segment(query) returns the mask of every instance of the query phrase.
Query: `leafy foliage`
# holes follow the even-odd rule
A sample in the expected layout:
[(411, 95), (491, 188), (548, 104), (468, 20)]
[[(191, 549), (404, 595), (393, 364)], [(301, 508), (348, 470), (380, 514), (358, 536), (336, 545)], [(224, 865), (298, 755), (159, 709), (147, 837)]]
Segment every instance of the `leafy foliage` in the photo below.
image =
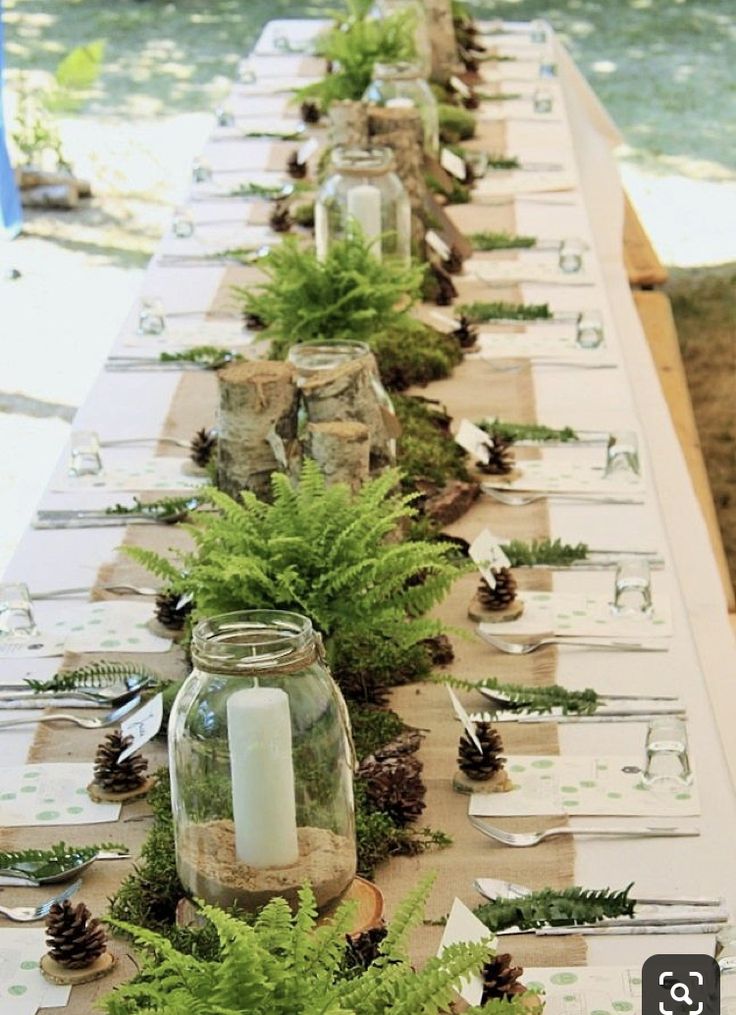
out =
[(501, 301), (486, 302), (478, 301), (459, 306), (458, 312), (465, 315), (472, 323), (480, 323), (493, 320), (532, 320), (551, 319), (553, 315), (550, 310), (548, 304), (520, 304)]
[(105, 513), (113, 515), (138, 515), (172, 523), (185, 520), (189, 513), (199, 507), (199, 498), (191, 496), (187, 497), (167, 497), (145, 502), (140, 501), (139, 497), (133, 497), (133, 505), (125, 505), (118, 503), (105, 509)]
[(400, 395), (394, 397), (394, 405), (402, 430), (398, 445), (398, 454), (404, 479), (404, 485), (407, 490), (412, 489), (417, 479), (423, 479), (442, 484), (453, 478), (465, 481), (469, 479), (466, 463), (466, 454), (449, 433), (449, 421), (437, 407), (419, 398)]
[[(555, 709), (560, 709), (563, 714), (593, 714), (597, 709), (601, 699), (594, 689), (570, 690), (558, 685), (540, 686), (529, 686), (502, 682), (494, 677), (475, 682), (465, 680), (444, 674), (436, 677), (437, 681), (467, 691), (477, 691), (485, 689), (503, 696), (509, 702), (497, 706), (497, 711), (510, 711), (522, 713), (548, 713)], [(489, 706), (493, 711), (493, 704), (489, 701)]]
[(440, 135), (441, 141), (445, 144), (456, 144), (461, 141), (474, 138), (476, 130), (476, 120), (472, 113), (460, 107), (444, 103), (438, 104)]
[[(197, 616), (209, 616), (241, 609), (266, 608), (292, 610), (306, 614), (324, 635), (368, 633), (377, 630), (405, 649), (437, 632), (438, 623), (419, 618), (445, 594), (458, 570), (447, 562), (448, 548), (432, 543), (390, 541), (402, 523), (414, 516), (409, 497), (394, 493), (400, 476), (392, 470), (369, 482), (354, 495), (344, 483), (328, 486), (316, 463), (306, 461), (296, 490), (285, 475), (273, 475), (273, 504), (262, 503), (251, 492), (244, 492), (239, 502), (216, 490), (208, 490), (204, 495), (217, 511), (197, 515), (190, 527), (196, 546), (195, 552), (180, 554), (176, 565), (150, 551), (130, 546), (125, 552), (163, 579), (173, 592), (192, 594)], [(410, 584), (419, 573), (425, 579), (419, 584)]]
[(216, 370), (228, 364), (242, 359), (241, 354), (215, 346), (207, 345), (191, 346), (186, 350), (174, 352), (161, 352), (159, 356), (160, 362), (187, 362), (196, 364), (206, 369)]
[(541, 442), (560, 442), (565, 443), (579, 440), (576, 431), (569, 427), (556, 429), (536, 423), (526, 424), (510, 423), (496, 418), (492, 420), (486, 419), (478, 423), (479, 427), (490, 434), (498, 434), (511, 443), (522, 440), (531, 440)]
[(571, 566), (575, 561), (588, 559), (589, 547), (584, 543), (579, 543), (574, 545), (562, 543), (560, 539), (551, 540), (546, 538), (526, 542), (519, 540), (513, 540), (502, 546), (513, 567), (542, 565), (553, 566)]
[(371, 4), (365, 0), (347, 0), (347, 13), (338, 24), (318, 39), (315, 48), (316, 53), (331, 63), (333, 71), (320, 80), (299, 90), (297, 98), (317, 100), (323, 113), (327, 111), (332, 102), (339, 100), (360, 100), (371, 82), (375, 63), (393, 63), (413, 59), (416, 54), (414, 39), (415, 16), (411, 9), (378, 19), (368, 17)]
[(483, 231), (471, 234), (470, 238), (475, 249), (479, 251), (487, 251), (507, 249), (522, 249), (535, 247), (537, 241), (536, 237), (529, 235), (514, 234), (504, 231)]
[(444, 334), (406, 314), (390, 328), (378, 331), (368, 336), (367, 340), (375, 354), (384, 385), (391, 391), (402, 391), (413, 385), (423, 385), (451, 374), (453, 369), (462, 359), (462, 352), (457, 341), (450, 335)]
[[(285, 196), (284, 192), (285, 188), (283, 184), (275, 185), (266, 185), (255, 182), (249, 182), (240, 184), (229, 192), (230, 196), (247, 198), (251, 197), (269, 199), (274, 199)], [(312, 190), (312, 184), (308, 181), (291, 180), (288, 185), (293, 193), (298, 193)]]
[[(314, 894), (307, 885), (301, 890), (299, 910), (293, 914), (284, 899), (272, 899), (251, 924), (213, 907), (201, 905), (201, 914), (215, 929), (221, 946), (218, 958), (206, 960), (183, 954), (163, 937), (128, 924), (113, 924), (133, 936), (143, 950), (143, 967), (134, 983), (120, 986), (104, 1000), (107, 1015), (127, 1015), (144, 1010), (161, 1015), (238, 1015), (267, 1012), (276, 1015), (436, 1015), (447, 1008), (463, 977), (478, 972), (490, 953), (489, 942), (455, 944), (417, 970), (408, 962), (406, 938), (421, 920), (432, 880), (426, 880), (399, 906), (376, 959), (367, 969), (345, 973), (345, 936), (354, 917), (354, 903), (343, 903), (329, 922), (318, 924)], [(503, 1010), (513, 1015), (521, 1012), (521, 1002), (512, 1002)]]
[(403, 322), (407, 309), (418, 299), (423, 269), (387, 260), (378, 261), (371, 252), (370, 247), (359, 234), (354, 233), (332, 245), (324, 261), (319, 261), (313, 249), (303, 249), (295, 237), (287, 237), (259, 263), (268, 280), (260, 289), (236, 288), (235, 293), (242, 298), (244, 312), (256, 315), (268, 324), (264, 337), (272, 338), (272, 354), (283, 357), (294, 342), (369, 341), (377, 330), (389, 333)]
[(525, 931), (547, 926), (566, 926), (584, 923), (596, 923), (610, 917), (633, 916), (635, 903), (629, 896), (633, 883), (626, 888), (617, 892), (609, 889), (592, 890), (574, 887), (562, 890), (544, 889), (520, 898), (507, 899), (501, 898), (483, 903), (474, 910), (475, 915), (494, 933), (509, 927), (519, 927)]
[(490, 154), (488, 157), (488, 165), (491, 170), (508, 170), (520, 168), (521, 163), (517, 157), (513, 156), (508, 156), (497, 154)]
[(154, 683), (161, 683), (161, 677), (146, 666), (136, 663), (99, 661), (69, 670), (61, 671), (48, 680), (25, 679), (25, 685), (37, 693), (48, 692), (56, 692), (61, 693), (84, 689), (102, 688), (121, 683), (128, 678), (147, 679)]

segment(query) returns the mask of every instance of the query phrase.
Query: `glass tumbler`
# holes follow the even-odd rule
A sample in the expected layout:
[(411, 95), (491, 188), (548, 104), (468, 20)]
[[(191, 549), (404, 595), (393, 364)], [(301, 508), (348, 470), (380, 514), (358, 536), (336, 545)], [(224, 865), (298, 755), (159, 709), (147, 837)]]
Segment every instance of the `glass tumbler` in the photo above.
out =
[(628, 473), (639, 477), (641, 471), (639, 455), (638, 436), (634, 431), (614, 431), (609, 436), (606, 449), (606, 459), (604, 473), (606, 477), (617, 474)]
[(165, 315), (163, 307), (163, 302), (157, 297), (146, 297), (142, 299), (138, 320), (138, 331), (140, 334), (159, 335), (164, 332), (166, 325)]
[(212, 181), (213, 173), (212, 167), (208, 161), (200, 157), (196, 157), (192, 164), (192, 181), (197, 183)]
[(657, 785), (671, 785), (675, 787), (682, 787), (691, 785), (693, 778), (688, 755), (688, 740), (685, 722), (676, 716), (662, 716), (651, 720), (648, 725), (646, 741), (646, 767), (642, 776), (643, 783), (649, 787)]
[(603, 344), (604, 336), (604, 329), (602, 317), (599, 311), (595, 310), (581, 311), (577, 318), (575, 342), (582, 349), (595, 349)]
[(4, 638), (22, 638), (34, 636), (37, 632), (30, 593), (27, 586), (21, 583), (0, 583), (0, 641)]
[(575, 238), (566, 238), (560, 243), (558, 255), (558, 264), (560, 269), (563, 273), (570, 274), (577, 273), (582, 269), (583, 263), (583, 256), (587, 246), (582, 240)]
[(533, 19), (530, 24), (530, 41), (534, 44), (542, 44), (547, 43), (549, 26), (544, 19)]
[(535, 90), (533, 94), (533, 110), (535, 114), (548, 114), (552, 112), (554, 102), (552, 93), (549, 89), (540, 87)]
[(70, 442), (70, 459), (68, 469), (68, 475), (77, 477), (101, 474), (103, 467), (101, 456), (99, 438), (96, 432), (84, 430), (72, 431)]
[(178, 238), (188, 238), (193, 235), (195, 228), (194, 218), (190, 210), (184, 207), (179, 207), (175, 209), (172, 220), (172, 233)]
[(649, 561), (645, 558), (639, 557), (632, 557), (621, 560), (616, 569), (612, 610), (615, 615), (632, 617), (641, 616), (650, 616), (653, 610), (651, 584), (651, 574)]

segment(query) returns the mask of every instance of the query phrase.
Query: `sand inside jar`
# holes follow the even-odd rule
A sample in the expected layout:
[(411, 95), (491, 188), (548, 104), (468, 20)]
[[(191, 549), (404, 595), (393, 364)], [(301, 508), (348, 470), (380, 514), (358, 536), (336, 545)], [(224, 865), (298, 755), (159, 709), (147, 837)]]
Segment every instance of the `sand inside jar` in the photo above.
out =
[(232, 820), (218, 820), (203, 824), (192, 825), (183, 832), (177, 844), (177, 866), (183, 884), (196, 897), (225, 908), (235, 905), (247, 910), (257, 909), (275, 895), (283, 896), (294, 909), (298, 901), (298, 891), (306, 882), (310, 883), (315, 894), (318, 908), (322, 909), (339, 899), (349, 886), (356, 874), (356, 852), (354, 842), (327, 829), (312, 827), (298, 827), (299, 860), (288, 868), (254, 868), (239, 860), (235, 853), (235, 830)]

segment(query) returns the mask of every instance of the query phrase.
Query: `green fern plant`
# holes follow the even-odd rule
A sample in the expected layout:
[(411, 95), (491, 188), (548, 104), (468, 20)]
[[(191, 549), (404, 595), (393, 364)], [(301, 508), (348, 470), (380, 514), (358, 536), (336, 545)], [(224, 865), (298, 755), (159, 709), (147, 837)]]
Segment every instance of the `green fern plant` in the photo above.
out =
[(414, 40), (415, 16), (411, 9), (378, 19), (368, 17), (372, 4), (367, 0), (348, 0), (345, 13), (336, 25), (318, 39), (315, 53), (331, 63), (333, 70), (322, 79), (299, 90), (296, 97), (302, 101), (309, 99), (317, 102), (323, 112), (327, 111), (332, 102), (340, 100), (360, 100), (372, 80), (374, 64), (379, 63), (393, 63), (413, 59), (417, 54)]
[(438, 632), (439, 624), (422, 616), (445, 595), (459, 568), (448, 562), (448, 548), (435, 543), (395, 541), (401, 526), (414, 516), (410, 497), (395, 493), (401, 476), (393, 469), (368, 482), (354, 495), (344, 483), (328, 486), (315, 462), (306, 461), (295, 489), (285, 475), (273, 474), (273, 503), (260, 502), (252, 493), (244, 492), (239, 502), (212, 488), (203, 494), (216, 510), (196, 516), (188, 527), (196, 545), (194, 552), (180, 554), (175, 563), (145, 548), (127, 547), (124, 551), (160, 578), (172, 592), (192, 594), (195, 604), (195, 617), (258, 608), (293, 610), (305, 614), (326, 637), (379, 631), (401, 648), (408, 648)]
[(475, 250), (482, 251), (489, 251), (507, 249), (526, 249), (534, 247), (538, 241), (535, 236), (519, 234), (512, 234), (507, 231), (486, 231), (471, 234), (470, 238)]
[[(465, 976), (478, 973), (491, 952), (490, 941), (455, 944), (417, 970), (408, 962), (407, 937), (421, 921), (432, 882), (431, 878), (422, 882), (398, 908), (375, 961), (365, 970), (348, 974), (344, 967), (346, 936), (354, 916), (354, 903), (343, 903), (328, 923), (318, 924), (315, 898), (310, 886), (301, 889), (298, 912), (292, 913), (284, 899), (272, 899), (250, 924), (211, 906), (201, 905), (201, 914), (216, 929), (221, 949), (219, 957), (207, 960), (181, 953), (165, 937), (113, 920), (113, 926), (133, 936), (144, 952), (141, 972), (133, 983), (117, 987), (103, 1002), (107, 1015), (129, 1015), (144, 1010), (165, 1015), (234, 1015), (267, 1012), (272, 1015), (437, 1015), (448, 1007)], [(523, 1004), (515, 999), (502, 1009), (510, 1015), (521, 1015)]]
[(61, 694), (83, 689), (102, 688), (121, 683), (129, 678), (151, 681), (151, 686), (163, 683), (163, 679), (156, 673), (143, 665), (124, 662), (99, 661), (87, 665), (59, 672), (47, 680), (37, 680), (29, 677), (25, 681), (26, 686), (37, 693), (52, 692)]
[(501, 545), (513, 568), (524, 566), (530, 567), (537, 566), (569, 567), (577, 561), (587, 560), (590, 551), (588, 545), (581, 542), (577, 544), (567, 544), (558, 539), (553, 540), (546, 538), (528, 541), (514, 540)]
[(294, 342), (335, 341), (346, 340), (369, 341), (376, 330), (390, 331), (402, 323), (408, 309), (419, 297), (423, 269), (387, 260), (378, 261), (363, 238), (356, 232), (332, 245), (324, 261), (319, 261), (313, 248), (304, 248), (295, 237), (287, 237), (260, 262), (260, 267), (269, 280), (259, 288), (235, 288), (234, 293), (242, 299), (244, 313), (256, 315), (268, 324), (264, 336), (272, 340), (272, 354), (282, 358)]
[(579, 437), (575, 430), (570, 427), (558, 428), (553, 428), (540, 424), (533, 423), (527, 424), (521, 424), (503, 421), (498, 418), (481, 420), (477, 425), (490, 434), (498, 434), (508, 441), (533, 440), (541, 443), (548, 442), (556, 442), (565, 443), (578, 441)]
[(482, 323), (487, 321), (512, 319), (517, 320), (544, 320), (551, 319), (553, 315), (549, 308), (548, 304), (523, 304), (500, 301), (479, 301), (461, 305), (458, 309), (458, 313), (466, 316), (471, 323)]
[[(445, 684), (466, 691), (478, 691), (485, 690), (502, 695), (507, 703), (498, 706), (496, 711), (510, 711), (527, 714), (532, 713), (548, 713), (557, 708), (564, 714), (594, 714), (600, 703), (600, 695), (594, 689), (570, 690), (558, 685), (540, 686), (505, 683), (494, 677), (487, 678), (477, 682), (465, 680), (448, 674), (441, 674), (434, 678), (436, 682)], [(494, 707), (489, 702), (492, 712)]]
[(633, 883), (623, 890), (615, 891), (608, 889), (593, 890), (574, 887), (561, 890), (545, 889), (531, 893), (520, 898), (501, 898), (483, 903), (474, 910), (475, 915), (494, 933), (512, 927), (518, 927), (522, 930), (532, 930), (545, 926), (566, 926), (584, 923), (596, 923), (608, 918), (634, 916), (635, 900), (629, 897)]

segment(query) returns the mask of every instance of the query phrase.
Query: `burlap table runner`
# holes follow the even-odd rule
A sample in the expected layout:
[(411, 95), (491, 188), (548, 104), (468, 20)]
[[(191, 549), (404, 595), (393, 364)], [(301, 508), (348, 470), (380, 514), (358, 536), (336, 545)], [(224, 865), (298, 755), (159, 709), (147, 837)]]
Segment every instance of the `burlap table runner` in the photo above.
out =
[[(419, 753), (424, 763), (427, 808), (420, 822), (451, 834), (453, 846), (415, 857), (394, 857), (377, 872), (376, 880), (385, 894), (387, 915), (425, 872), (435, 870), (439, 877), (428, 908), (429, 920), (446, 915), (456, 894), (471, 906), (479, 902), (471, 887), (474, 876), (501, 877), (535, 887), (571, 885), (574, 881), (574, 847), (571, 840), (553, 840), (528, 851), (498, 847), (474, 831), (467, 821), (467, 798), (451, 790), (460, 727), (453, 717), (445, 688), (431, 683), (401, 687), (393, 693), (392, 705), (407, 722), (428, 732)], [(512, 372), (496, 372), (487, 364), (466, 361), (448, 378), (423, 388), (421, 394), (441, 400), (456, 421), (495, 415), (525, 423), (536, 419), (531, 371), (521, 360)], [(449, 671), (465, 678), (478, 679), (491, 675), (519, 683), (554, 684), (556, 656), (553, 650), (527, 657), (508, 657), (493, 652), (474, 634), (466, 612), (478, 578), (473, 576), (460, 579), (435, 614), (450, 627), (466, 629), (468, 638), (452, 637), (456, 658)], [(0, 848), (47, 847), (52, 840), (83, 844), (122, 840), (136, 857), (151, 825), (145, 803), (141, 801), (125, 805), (118, 823), (0, 831)], [(214, 423), (217, 401), (217, 377), (205, 371), (181, 374), (161, 435), (189, 439), (196, 429)], [(543, 502), (521, 509), (508, 508), (483, 497), (449, 530), (471, 540), (485, 525), (507, 536), (528, 539), (549, 535), (548, 516)], [(32, 762), (91, 761), (105, 731), (39, 729), (29, 757)], [(503, 943), (523, 965), (583, 964), (585, 947), (582, 937), (540, 938), (525, 934)], [(111, 947), (120, 959), (116, 973), (102, 981), (74, 988), (68, 1007), (47, 1011), (76, 1015), (89, 1012), (114, 983), (130, 977), (136, 967), (124, 942), (117, 942)], [(100, 915), (133, 862), (98, 863), (87, 872), (79, 898)], [(508, 753), (558, 753), (556, 727), (506, 724), (501, 729)], [(449, 211), (464, 228), (514, 231), (513, 203), (505, 202), (495, 206), (459, 206)], [(188, 546), (188, 536), (178, 528), (129, 526), (121, 532), (121, 542), (161, 551)], [(233, 313), (232, 286), (252, 284), (259, 274), (252, 268), (227, 269), (208, 312)], [(105, 658), (142, 661), (169, 677), (185, 675), (184, 655), (176, 648), (166, 655), (106, 654)], [(102, 566), (97, 580), (150, 584), (150, 575), (126, 557)], [(462, 301), (484, 298), (521, 301), (519, 289), (494, 289), (491, 298), (480, 283), (465, 278), (457, 279)], [(415, 934), (412, 957), (419, 962), (436, 950), (442, 928), (428, 924)], [(504, 125), (491, 122), (472, 145), (493, 152), (504, 151)], [(166, 762), (165, 747), (158, 741), (145, 747), (152, 771)], [(514, 829), (542, 828), (560, 819), (513, 819)], [(3, 900), (12, 905), (29, 901), (29, 890), (3, 889)], [(545, 588), (550, 579), (539, 574), (521, 578), (522, 586)], [(65, 666), (93, 661), (93, 655), (66, 657)], [(430, 321), (437, 308), (423, 307), (420, 315)], [(172, 454), (171, 445), (159, 445), (159, 454)], [(38, 899), (46, 897), (47, 889), (37, 890)]]

